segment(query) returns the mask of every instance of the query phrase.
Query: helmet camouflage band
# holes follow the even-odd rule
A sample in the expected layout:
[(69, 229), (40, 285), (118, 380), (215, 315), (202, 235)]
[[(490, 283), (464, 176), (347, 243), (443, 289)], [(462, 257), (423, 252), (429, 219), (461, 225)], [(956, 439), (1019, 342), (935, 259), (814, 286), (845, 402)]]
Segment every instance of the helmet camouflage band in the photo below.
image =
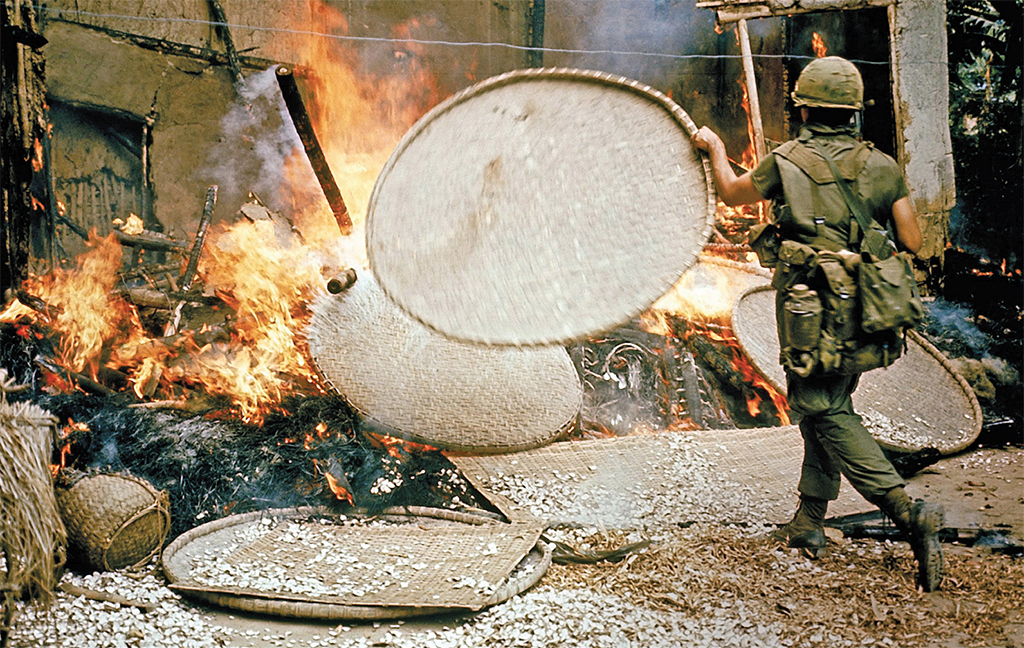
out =
[(829, 108), (842, 108), (858, 110), (862, 109), (864, 87), (862, 78), (856, 67), (846, 59), (834, 56), (815, 59), (806, 66), (799, 75), (792, 97), (797, 106)]

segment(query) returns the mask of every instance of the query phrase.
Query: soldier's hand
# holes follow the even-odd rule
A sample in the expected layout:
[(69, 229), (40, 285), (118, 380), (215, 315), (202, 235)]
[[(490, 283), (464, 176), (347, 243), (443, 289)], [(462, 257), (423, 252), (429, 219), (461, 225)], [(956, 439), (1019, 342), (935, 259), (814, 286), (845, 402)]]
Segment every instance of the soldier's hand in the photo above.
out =
[(716, 146), (722, 144), (721, 140), (716, 133), (706, 126), (704, 126), (691, 136), (691, 144), (695, 147), (701, 150), (710, 152)]

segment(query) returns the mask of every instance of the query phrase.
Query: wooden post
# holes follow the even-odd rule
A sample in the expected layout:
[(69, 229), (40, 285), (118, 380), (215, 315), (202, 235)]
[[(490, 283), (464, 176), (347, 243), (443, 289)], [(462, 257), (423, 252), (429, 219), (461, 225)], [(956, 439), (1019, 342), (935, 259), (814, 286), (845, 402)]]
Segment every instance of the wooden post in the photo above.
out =
[(314, 172), (333, 212), (341, 233), (346, 235), (351, 232), (352, 222), (339, 188), (330, 169), (325, 156), (317, 138), (291, 70), (281, 65), (276, 72), (277, 79), (283, 95), (287, 109), (306, 152)]
[(528, 67), (533, 68), (539, 68), (543, 67), (543, 54), (544, 38), (545, 16), (545, 0), (533, 0), (530, 12), (530, 50), (528, 50)]
[(767, 149), (764, 136), (763, 125), (760, 112), (759, 101), (749, 37), (745, 19), (738, 22), (738, 34), (743, 62), (745, 83), (747, 91), (750, 111), (750, 118), (754, 134), (754, 149), (757, 162), (761, 161), (767, 153)]

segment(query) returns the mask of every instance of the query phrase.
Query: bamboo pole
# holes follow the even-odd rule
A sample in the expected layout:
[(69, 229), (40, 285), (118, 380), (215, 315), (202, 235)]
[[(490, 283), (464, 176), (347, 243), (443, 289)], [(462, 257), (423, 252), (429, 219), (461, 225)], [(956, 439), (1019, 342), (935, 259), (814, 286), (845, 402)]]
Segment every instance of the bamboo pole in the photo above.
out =
[(754, 134), (754, 146), (756, 159), (759, 163), (765, 156), (767, 152), (760, 110), (759, 101), (749, 37), (746, 20), (739, 20), (738, 25), (738, 32), (743, 63), (745, 84), (747, 90), (750, 112), (750, 118)]

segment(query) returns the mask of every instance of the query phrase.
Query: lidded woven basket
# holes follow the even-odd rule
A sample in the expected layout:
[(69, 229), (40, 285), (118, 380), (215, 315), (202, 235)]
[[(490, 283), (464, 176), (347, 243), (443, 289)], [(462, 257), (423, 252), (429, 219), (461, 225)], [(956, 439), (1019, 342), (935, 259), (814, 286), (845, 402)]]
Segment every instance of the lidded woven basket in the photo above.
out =
[(162, 547), (170, 526), (169, 500), (166, 492), (158, 490), (145, 480), (131, 475), (119, 474), (94, 474), (80, 477), (66, 487), (61, 486), (56, 489), (57, 503), (68, 533), (69, 558), (96, 571), (140, 567), (149, 561)]

